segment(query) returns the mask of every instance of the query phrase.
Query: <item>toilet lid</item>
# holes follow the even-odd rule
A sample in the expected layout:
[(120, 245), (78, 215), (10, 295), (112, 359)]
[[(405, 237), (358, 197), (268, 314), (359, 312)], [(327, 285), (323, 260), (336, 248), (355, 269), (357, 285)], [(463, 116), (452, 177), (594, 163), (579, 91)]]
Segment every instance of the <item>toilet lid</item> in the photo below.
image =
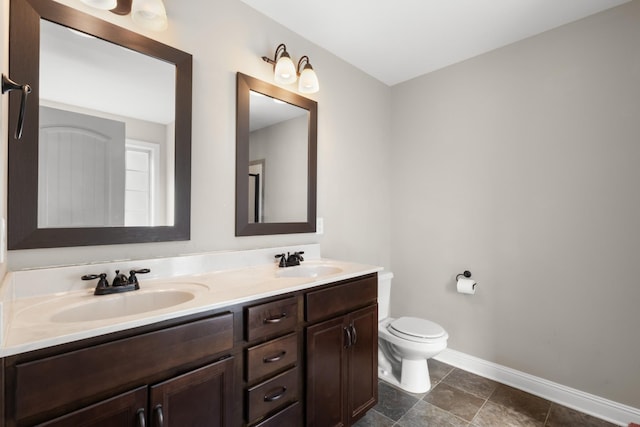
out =
[(424, 319), (412, 317), (402, 317), (390, 322), (388, 330), (392, 333), (399, 336), (403, 335), (420, 339), (434, 339), (442, 337), (447, 333), (445, 331), (441, 326), (434, 322)]

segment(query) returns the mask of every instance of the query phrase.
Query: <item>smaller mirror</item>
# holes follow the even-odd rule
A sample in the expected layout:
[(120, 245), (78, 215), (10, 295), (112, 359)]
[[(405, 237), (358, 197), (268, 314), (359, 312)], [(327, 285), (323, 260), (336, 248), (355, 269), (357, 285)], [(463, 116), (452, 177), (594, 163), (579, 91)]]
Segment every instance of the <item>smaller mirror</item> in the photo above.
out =
[(237, 80), (236, 220), (236, 236), (315, 232), (316, 211), (317, 107), (316, 102), (238, 72)]

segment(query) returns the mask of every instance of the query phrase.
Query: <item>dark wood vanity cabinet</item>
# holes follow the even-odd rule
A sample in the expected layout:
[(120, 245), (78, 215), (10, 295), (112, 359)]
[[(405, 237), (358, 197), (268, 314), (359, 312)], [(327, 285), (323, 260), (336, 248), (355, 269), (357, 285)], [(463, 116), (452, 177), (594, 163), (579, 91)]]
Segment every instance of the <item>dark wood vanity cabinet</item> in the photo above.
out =
[(197, 425), (218, 426), (232, 426), (232, 394), (234, 385), (233, 328), (233, 314), (226, 313), (132, 336), (38, 357), (28, 354), (5, 358), (5, 426), (12, 426), (169, 426)]
[(216, 427), (231, 426), (230, 413), (226, 407), (229, 394), (232, 392), (233, 358), (227, 358), (152, 386), (139, 388), (40, 424), (47, 427), (75, 427), (80, 426), (107, 427), (182, 426), (205, 426)]
[(306, 296), (306, 314), (309, 325), (306, 330), (306, 425), (318, 427), (339, 426), (350, 426), (377, 403), (377, 279), (375, 275), (336, 285), (319, 291), (309, 292)]

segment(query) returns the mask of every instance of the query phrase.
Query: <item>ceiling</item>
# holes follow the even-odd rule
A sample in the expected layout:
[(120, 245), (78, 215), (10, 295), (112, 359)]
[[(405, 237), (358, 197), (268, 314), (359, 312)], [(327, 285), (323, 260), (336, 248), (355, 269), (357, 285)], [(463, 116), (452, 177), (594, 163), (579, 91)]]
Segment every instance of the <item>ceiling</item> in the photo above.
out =
[[(450, 65), (624, 3), (630, 0), (332, 0), (240, 0), (310, 41), (318, 45), (370, 75), (390, 86)], [(314, 62), (311, 56), (311, 62), (321, 77), (322, 64)], [(289, 52), (296, 58), (306, 52)], [(274, 52), (265, 52), (269, 57)]]

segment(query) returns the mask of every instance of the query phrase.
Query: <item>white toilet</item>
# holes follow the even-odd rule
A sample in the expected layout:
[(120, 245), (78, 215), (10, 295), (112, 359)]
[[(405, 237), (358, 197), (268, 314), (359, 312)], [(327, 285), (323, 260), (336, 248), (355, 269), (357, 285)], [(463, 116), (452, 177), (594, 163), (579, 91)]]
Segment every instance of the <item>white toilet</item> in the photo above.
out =
[(412, 393), (423, 393), (431, 389), (427, 360), (436, 355), (446, 348), (448, 336), (447, 332), (439, 325), (428, 320), (412, 317), (388, 318), (389, 314), (392, 273), (388, 272), (378, 273), (378, 342), (379, 346), (378, 357), (378, 377), (383, 380)]

